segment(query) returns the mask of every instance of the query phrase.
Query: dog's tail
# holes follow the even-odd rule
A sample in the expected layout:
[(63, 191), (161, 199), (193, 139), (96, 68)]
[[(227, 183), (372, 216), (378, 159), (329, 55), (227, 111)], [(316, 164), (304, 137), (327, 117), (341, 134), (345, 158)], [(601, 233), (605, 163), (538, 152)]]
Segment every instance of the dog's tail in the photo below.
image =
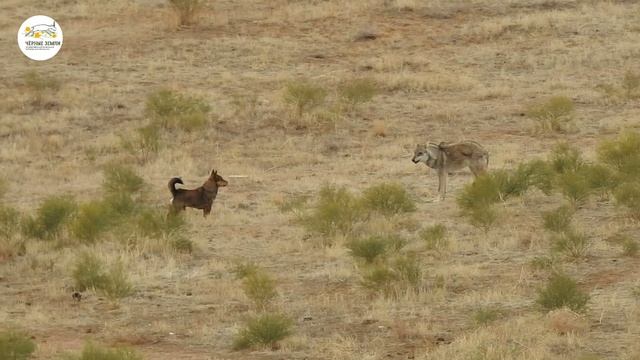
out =
[(175, 197), (177, 190), (175, 187), (176, 184), (183, 184), (183, 181), (179, 178), (175, 177), (171, 179), (170, 180), (168, 184), (169, 189), (172, 195), (173, 196)]

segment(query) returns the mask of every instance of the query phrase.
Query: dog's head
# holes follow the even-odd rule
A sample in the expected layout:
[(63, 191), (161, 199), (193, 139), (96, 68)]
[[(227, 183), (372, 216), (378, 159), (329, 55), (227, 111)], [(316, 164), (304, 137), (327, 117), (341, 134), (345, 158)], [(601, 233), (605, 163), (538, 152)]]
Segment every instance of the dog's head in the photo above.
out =
[(228, 183), (223, 177), (219, 175), (215, 169), (213, 169), (211, 173), (208, 181), (211, 181), (215, 183), (217, 187), (224, 187), (228, 185)]
[(436, 164), (437, 160), (440, 158), (440, 154), (441, 150), (437, 144), (430, 143), (426, 144), (417, 144), (412, 161), (415, 163), (424, 162), (428, 166), (433, 168)]

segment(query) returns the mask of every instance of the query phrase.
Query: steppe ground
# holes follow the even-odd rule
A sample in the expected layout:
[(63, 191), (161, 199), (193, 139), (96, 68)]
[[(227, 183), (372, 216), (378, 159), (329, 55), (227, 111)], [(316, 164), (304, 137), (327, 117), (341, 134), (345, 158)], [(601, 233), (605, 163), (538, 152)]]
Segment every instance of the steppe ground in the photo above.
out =
[[(451, 177), (449, 199), (436, 203), (437, 174), (410, 161), (415, 142), (474, 139), (491, 152), (490, 168), (512, 168), (521, 161), (545, 157), (555, 143), (566, 141), (580, 148), (587, 159), (594, 160), (597, 143), (626, 129), (638, 129), (639, 101), (610, 101), (597, 85), (620, 83), (626, 71), (640, 71), (640, 5), (636, 1), (472, 0), (367, 0), (357, 1), (215, 0), (205, 7), (196, 26), (180, 27), (165, 1), (2, 0), (0, 8), (0, 170), (10, 187), (2, 202), (30, 215), (47, 196), (72, 193), (80, 202), (101, 196), (102, 166), (112, 160), (133, 165), (148, 184), (151, 203), (164, 209), (170, 196), (165, 184), (171, 176), (182, 176), (187, 187), (200, 186), (213, 166), (231, 182), (221, 191), (207, 220), (194, 210), (187, 211), (190, 238), (197, 244), (194, 253), (157, 255), (125, 249), (108, 240), (92, 246), (103, 257), (124, 259), (136, 293), (115, 303), (89, 291), (79, 303), (72, 300), (70, 271), (78, 249), (30, 239), (25, 254), (0, 260), (0, 327), (17, 326), (31, 334), (37, 344), (36, 359), (55, 359), (64, 351), (79, 350), (87, 339), (101, 344), (131, 346), (149, 359), (640, 359), (640, 260), (621, 256), (619, 247), (603, 240), (619, 230), (639, 236), (638, 224), (625, 217), (611, 200), (588, 202), (575, 219), (594, 241), (587, 258), (562, 265), (592, 297), (576, 331), (563, 335), (535, 305), (536, 290), (545, 283), (548, 273), (531, 268), (531, 259), (548, 253), (549, 244), (541, 225), (540, 211), (552, 208), (562, 200), (533, 191), (504, 205), (500, 223), (486, 234), (461, 218), (454, 197), (472, 178), (467, 171)], [(294, 194), (314, 195), (324, 183), (344, 185), (355, 193), (383, 181), (401, 182), (417, 200), (418, 210), (408, 216), (419, 228), (440, 223), (448, 227), (451, 244), (445, 252), (420, 251), (424, 277), (421, 291), (389, 299), (362, 288), (357, 266), (339, 239), (334, 246), (322, 247), (276, 205)], [(121, 149), (119, 138), (146, 124), (144, 108), (148, 94), (161, 87), (203, 97), (212, 107), (210, 122), (203, 132), (180, 132), (165, 137), (158, 155), (142, 161)], [(276, 278), (279, 295), (275, 306), (294, 320), (294, 333), (277, 349), (232, 351), (231, 340), (253, 309), (230, 269), (239, 261), (256, 262)], [(293, 121), (282, 96), (285, 83), (303, 78), (332, 90), (343, 81), (364, 77), (374, 79), (379, 90), (373, 100), (343, 114), (329, 128)], [(32, 62), (19, 52), (15, 33), (23, 20), (39, 13), (56, 18), (65, 33), (62, 51), (50, 62)], [(524, 111), (529, 104), (554, 95), (568, 96), (576, 103), (575, 128), (566, 134), (538, 133)], [(61, 89), (43, 95), (46, 106), (34, 106), (23, 76), (33, 70), (61, 81)], [(474, 312), (480, 308), (499, 308), (499, 318), (486, 326), (473, 323)], [(377, 38), (356, 41), (368, 32)]]

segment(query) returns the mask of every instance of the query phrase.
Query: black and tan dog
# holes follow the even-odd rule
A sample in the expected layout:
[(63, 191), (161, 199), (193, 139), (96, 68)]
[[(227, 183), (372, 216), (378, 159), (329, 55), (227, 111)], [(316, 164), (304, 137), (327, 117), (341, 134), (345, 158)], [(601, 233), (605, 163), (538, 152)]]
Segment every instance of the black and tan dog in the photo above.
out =
[(175, 184), (183, 184), (181, 178), (176, 177), (171, 179), (168, 184), (169, 189), (173, 197), (171, 201), (171, 205), (169, 210), (169, 214), (175, 214), (189, 207), (203, 210), (203, 216), (207, 216), (211, 211), (212, 205), (217, 195), (219, 187), (223, 187), (228, 185), (227, 181), (217, 174), (215, 168), (211, 173), (209, 178), (205, 181), (203, 185), (195, 189), (177, 189)]

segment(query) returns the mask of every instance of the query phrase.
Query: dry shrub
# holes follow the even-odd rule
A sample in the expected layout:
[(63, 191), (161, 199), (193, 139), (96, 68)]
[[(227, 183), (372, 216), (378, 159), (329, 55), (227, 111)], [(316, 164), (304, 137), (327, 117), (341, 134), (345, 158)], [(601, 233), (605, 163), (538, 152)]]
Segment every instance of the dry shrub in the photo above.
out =
[(562, 308), (549, 312), (546, 316), (546, 321), (547, 325), (551, 330), (560, 335), (585, 333), (589, 328), (588, 321), (582, 316), (567, 308)]
[(203, 6), (204, 1), (200, 0), (169, 0), (170, 5), (178, 17), (180, 25), (185, 26), (192, 25), (196, 22), (198, 13), (200, 12)]
[(526, 114), (531, 118), (537, 121), (539, 129), (544, 132), (552, 132), (563, 133), (567, 131), (567, 126), (571, 121), (575, 106), (570, 98), (563, 96), (556, 96), (531, 106), (527, 109)]

